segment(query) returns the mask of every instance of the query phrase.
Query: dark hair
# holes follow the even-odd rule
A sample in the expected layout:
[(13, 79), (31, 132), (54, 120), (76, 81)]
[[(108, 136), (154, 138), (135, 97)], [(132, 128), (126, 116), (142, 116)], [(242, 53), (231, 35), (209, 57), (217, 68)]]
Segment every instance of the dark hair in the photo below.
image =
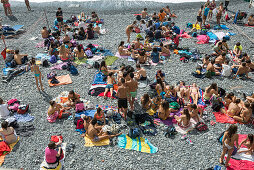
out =
[(75, 94), (74, 90), (72, 90), (68, 92), (70, 93), (68, 94), (73, 94), (74, 95)]
[(134, 73), (132, 72), (131, 71), (130, 76), (133, 80), (134, 77)]
[(247, 100), (245, 103), (244, 101), (244, 104), (246, 108), (250, 108), (250, 104)]
[(149, 100), (150, 98), (148, 94), (147, 93), (143, 95), (144, 103), (146, 104)]
[(32, 65), (35, 65), (36, 63), (36, 61), (34, 57), (32, 57), (31, 62)]
[(197, 109), (197, 105), (195, 104), (191, 104), (190, 107), (194, 109)]
[(252, 146), (254, 138), (253, 134), (248, 134), (248, 138), (250, 141), (250, 146)]
[(129, 74), (126, 70), (123, 74), (124, 79), (126, 76), (127, 78), (128, 73)]
[(162, 91), (164, 89), (164, 85), (161, 79), (162, 78), (158, 78), (157, 80), (157, 84), (160, 84), (162, 88)]
[(141, 68), (140, 64), (136, 64), (136, 68)]
[(95, 125), (97, 123), (97, 119), (95, 118), (93, 118), (91, 122), (92, 125)]
[(158, 50), (155, 46), (153, 49), (153, 52), (157, 52)]
[(163, 101), (162, 103), (162, 107), (164, 110), (165, 111), (169, 109), (169, 102), (167, 101)]
[(211, 64), (214, 64), (215, 63), (215, 59), (211, 59)]
[(19, 54), (19, 50), (17, 48), (15, 51), (15, 54)]
[(226, 53), (224, 52), (223, 51), (222, 56), (226, 56)]
[(160, 46), (161, 47), (163, 47), (163, 43), (161, 41)]
[(247, 64), (251, 63), (251, 60), (246, 60), (246, 63), (249, 63)]
[(243, 62), (242, 65), (243, 66), (245, 67), (246, 66), (246, 62)]
[(146, 9), (148, 8), (144, 8), (144, 11), (148, 10)]
[(124, 41), (121, 41), (118, 47), (123, 46), (124, 45)]
[(212, 89), (217, 90), (217, 88), (218, 88), (216, 83), (212, 83), (208, 89), (207, 90), (208, 94)]
[(240, 46), (241, 45), (239, 41), (238, 43), (237, 41), (236, 46)]
[(238, 97), (235, 101), (236, 104), (239, 104), (241, 101)]
[(61, 10), (60, 6), (58, 9), (59, 10)]
[(163, 9), (161, 9), (160, 12), (161, 14), (163, 11)]
[(228, 64), (229, 64), (229, 60), (225, 60), (225, 63)]
[(186, 115), (188, 121), (190, 121), (191, 115), (190, 117), (189, 110), (185, 108), (184, 110), (183, 108), (183, 114)]
[(203, 9), (203, 7), (205, 6), (201, 5), (201, 9)]
[(243, 53), (243, 56), (248, 56), (247, 53)]
[(230, 125), (230, 126), (227, 130), (229, 137), (230, 142), (232, 137), (237, 131), (237, 125), (233, 124), (234, 125)]
[(98, 113), (99, 115), (102, 110), (99, 106), (97, 109), (97, 115)]
[(44, 26), (43, 29), (48, 28)]
[(101, 70), (102, 67), (106, 67), (106, 62), (103, 60), (100, 65), (100, 72)]
[(56, 101), (52, 100), (48, 103), (52, 106), (56, 103), (54, 102)]
[(77, 46), (78, 51), (81, 52), (82, 48), (82, 45), (81, 44)]
[(3, 102), (3, 100), (4, 99), (0, 98), (0, 104), (4, 103)]
[(55, 142), (51, 141), (50, 141), (48, 145), (48, 148), (51, 149), (55, 149), (56, 147), (56, 146)]
[(218, 45), (222, 45), (222, 42), (218, 42)]
[(111, 72), (110, 72), (108, 76), (112, 77), (111, 76), (115, 73)]
[(125, 79), (123, 78), (121, 78), (121, 82), (122, 84), (125, 83)]
[(7, 121), (3, 121), (1, 124), (1, 126), (3, 129), (7, 129), (9, 124)]

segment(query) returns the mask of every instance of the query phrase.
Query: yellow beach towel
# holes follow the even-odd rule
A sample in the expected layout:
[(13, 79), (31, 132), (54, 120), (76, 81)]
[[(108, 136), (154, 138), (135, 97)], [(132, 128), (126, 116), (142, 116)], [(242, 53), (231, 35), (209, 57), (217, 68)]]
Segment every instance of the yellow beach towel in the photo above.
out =
[[(4, 162), (5, 157), (8, 153), (4, 155), (1, 155), (0, 158), (0, 165), (1, 167)], [(19, 136), (17, 140), (15, 143), (9, 145), (9, 146), (11, 150), (9, 153), (13, 150), (14, 146), (18, 143), (19, 139)]]
[(97, 142), (93, 142), (89, 137), (85, 136), (84, 138), (85, 142), (85, 147), (101, 146), (105, 146), (110, 144), (110, 140), (109, 139), (105, 139), (101, 141)]

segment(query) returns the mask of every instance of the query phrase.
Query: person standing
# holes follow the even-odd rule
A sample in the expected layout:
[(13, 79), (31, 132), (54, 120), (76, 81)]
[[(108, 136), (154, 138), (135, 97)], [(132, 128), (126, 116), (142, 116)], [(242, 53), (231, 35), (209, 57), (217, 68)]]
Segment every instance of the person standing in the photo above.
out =
[(57, 12), (56, 13), (56, 17), (58, 22), (59, 28), (60, 33), (63, 25), (63, 14), (61, 8), (58, 8)]
[(27, 7), (28, 11), (31, 11), (31, 6), (30, 8), (29, 0), (25, 0), (25, 3)]
[(204, 26), (206, 21), (210, 8), (210, 3), (209, 5), (205, 7), (203, 14), (203, 24)]
[(43, 77), (40, 70), (38, 65), (36, 65), (35, 60), (35, 58), (32, 58), (31, 62), (32, 64), (31, 68), (31, 72), (34, 72), (35, 77), (36, 81), (36, 85), (39, 92), (40, 90), (38, 83), (38, 79), (39, 79), (40, 85), (42, 92), (44, 89), (43, 88), (42, 81), (42, 77)]
[(228, 8), (227, 8), (229, 4), (230, 0), (225, 0), (225, 8), (228, 12)]
[(12, 15), (12, 9), (11, 11), (9, 0), (1, 0), (1, 3), (3, 3), (3, 7), (5, 12), (5, 15), (8, 16), (8, 13), (11, 17)]
[(201, 5), (201, 7), (198, 12), (197, 19), (197, 23), (196, 21), (195, 27), (199, 22), (201, 27), (202, 23), (202, 17), (203, 5)]

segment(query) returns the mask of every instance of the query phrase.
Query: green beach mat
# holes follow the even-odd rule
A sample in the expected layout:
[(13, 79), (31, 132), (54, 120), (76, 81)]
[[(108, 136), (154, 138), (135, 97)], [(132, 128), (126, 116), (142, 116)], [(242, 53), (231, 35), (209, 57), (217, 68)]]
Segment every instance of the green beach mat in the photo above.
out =
[(105, 60), (106, 64), (107, 66), (108, 64), (108, 66), (113, 64), (118, 58), (119, 57), (113, 56), (107, 56)]
[(73, 62), (76, 63), (78, 65), (87, 63), (87, 59), (85, 58), (81, 60), (77, 59)]

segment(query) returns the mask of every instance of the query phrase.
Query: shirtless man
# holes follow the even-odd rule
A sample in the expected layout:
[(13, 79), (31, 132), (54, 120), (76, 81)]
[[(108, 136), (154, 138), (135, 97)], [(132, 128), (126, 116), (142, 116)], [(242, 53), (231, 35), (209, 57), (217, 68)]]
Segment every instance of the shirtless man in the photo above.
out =
[(106, 98), (106, 95), (109, 90), (110, 92), (110, 97), (114, 96), (113, 95), (114, 85), (116, 82), (114, 76), (113, 78), (114, 73), (112, 72), (110, 72), (107, 77), (107, 83), (104, 94), (104, 98)]
[(189, 108), (191, 118), (192, 118), (197, 122), (201, 121), (200, 120), (200, 116), (201, 118), (203, 114), (203, 109), (195, 104), (190, 104), (188, 110)]
[(28, 54), (19, 54), (19, 50), (15, 50), (14, 55), (14, 60), (16, 61), (17, 65), (19, 65), (24, 64), (27, 60), (28, 62), (28, 57), (27, 59)]
[(68, 95), (68, 100), (67, 105), (71, 107), (75, 107), (76, 103), (80, 101), (80, 95), (76, 93), (72, 90), (71, 90)]
[(241, 111), (240, 114), (240, 116), (234, 116), (233, 118), (238, 121), (244, 123), (248, 123), (252, 115), (252, 110), (250, 106), (250, 103), (249, 102), (245, 102), (244, 105), (244, 106)]
[(215, 61), (213, 58), (211, 61), (207, 66), (206, 70), (211, 72), (211, 76), (220, 75), (220, 72), (215, 69), (219, 69), (219, 68), (214, 66), (215, 62)]
[(202, 23), (202, 17), (203, 5), (201, 5), (201, 7), (198, 12), (197, 19), (197, 21), (195, 25), (197, 25), (199, 22), (201, 27)]
[(100, 32), (100, 28), (98, 23), (96, 23), (96, 25), (93, 29), (94, 32), (100, 35), (101, 33)]
[(147, 78), (146, 70), (143, 68), (141, 68), (140, 64), (136, 64), (136, 68), (137, 70), (136, 75), (136, 79), (139, 80), (146, 80)]
[(249, 67), (250, 68), (250, 72), (253, 72), (254, 70), (254, 63), (252, 62), (250, 61), (252, 60), (246, 60), (246, 64), (248, 68)]
[(128, 88), (125, 82), (125, 79), (123, 78), (121, 78), (121, 86), (118, 87), (118, 90), (116, 95), (118, 98), (118, 112), (119, 114), (122, 109), (123, 111), (125, 121), (126, 119), (128, 106), (128, 102), (127, 97), (128, 99), (131, 95), (129, 91), (129, 86)]
[(240, 66), (238, 65), (233, 65), (232, 68), (237, 67), (238, 67), (238, 69), (236, 73), (233, 77), (234, 78), (238, 77), (242, 77), (247, 76), (245, 77), (249, 79), (250, 77), (248, 75), (249, 71), (250, 73), (250, 68), (248, 67), (247, 66), (245, 62), (243, 62)]
[(137, 38), (136, 41), (134, 41), (132, 42), (134, 46), (134, 50), (141, 49), (143, 45), (140, 41), (140, 38)]
[(42, 38), (45, 39), (49, 38), (49, 33), (47, 29), (48, 28), (44, 26), (42, 30), (41, 31)]
[(88, 136), (89, 137), (94, 141), (92, 142), (98, 142), (102, 140), (112, 138), (120, 135), (123, 133), (121, 133), (114, 135), (108, 135), (108, 134), (103, 132), (102, 130), (102, 126), (98, 126), (96, 125), (97, 123), (97, 119), (94, 118), (88, 126), (88, 129), (86, 133)]
[(226, 53), (222, 53), (220, 56), (215, 59), (215, 64), (219, 64), (221, 66), (224, 62), (225, 64), (226, 57)]
[(220, 25), (222, 14), (224, 10), (223, 3), (221, 2), (219, 6), (217, 15), (216, 16), (217, 21), (217, 25)]
[(240, 99), (236, 99), (235, 102), (231, 102), (228, 107), (227, 114), (232, 117), (237, 116), (238, 116), (241, 110), (239, 106), (239, 105), (241, 102), (241, 100)]
[(147, 12), (147, 8), (143, 8), (145, 9), (141, 12), (141, 15), (142, 19), (147, 19), (149, 16)]
[(134, 81), (134, 73), (130, 73), (130, 80), (126, 82), (127, 87), (129, 88), (130, 93), (131, 97), (130, 95), (129, 100), (130, 105), (132, 112), (134, 109), (134, 103), (135, 99), (137, 96), (138, 83), (135, 79)]

